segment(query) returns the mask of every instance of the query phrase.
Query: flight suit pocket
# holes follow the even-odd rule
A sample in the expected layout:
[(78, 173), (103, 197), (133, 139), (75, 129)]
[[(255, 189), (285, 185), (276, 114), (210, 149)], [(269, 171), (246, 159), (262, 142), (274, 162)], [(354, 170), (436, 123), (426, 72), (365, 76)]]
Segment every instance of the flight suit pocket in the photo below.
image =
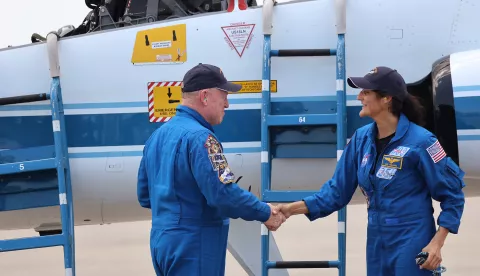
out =
[(446, 172), (448, 173), (447, 177), (448, 176), (452, 177), (460, 183), (462, 189), (463, 188), (465, 187), (465, 183), (462, 181), (465, 174), (465, 173), (451, 158), (447, 158), (446, 163)]

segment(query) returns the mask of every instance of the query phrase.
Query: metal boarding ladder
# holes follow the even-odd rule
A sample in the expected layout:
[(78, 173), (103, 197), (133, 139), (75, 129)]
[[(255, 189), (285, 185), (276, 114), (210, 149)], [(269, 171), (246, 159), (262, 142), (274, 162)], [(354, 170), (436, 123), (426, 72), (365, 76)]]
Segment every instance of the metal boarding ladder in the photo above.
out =
[[(75, 254), (74, 231), (74, 222), (72, 192), (69, 160), (67, 144), (65, 122), (60, 80), (57, 44), (58, 35), (50, 32), (47, 36), (47, 49), (49, 57), (50, 68), (50, 72), (52, 79), (50, 93), (36, 94), (5, 98), (0, 99), (0, 105), (5, 105), (50, 100), (54, 141), (55, 157), (37, 160), (4, 164), (0, 164), (0, 175), (7, 175), (56, 169), (58, 181), (58, 191), (59, 195), (57, 203), (60, 207), (62, 229), (62, 233), (54, 235), (3, 240), (0, 241), (0, 252), (6, 252), (59, 246), (63, 246), (64, 252), (65, 276), (75, 276)], [(35, 151), (36, 147), (29, 150)]]
[[(336, 49), (317, 49), (271, 50), (272, 16), (275, 0), (266, 0), (263, 5), (263, 31), (264, 35), (262, 85), (262, 107), (261, 112), (262, 116), (261, 129), (261, 179), (262, 201), (267, 202), (290, 202), (297, 201), (316, 192), (317, 191), (271, 191), (271, 165), (272, 156), (270, 152), (270, 137), (269, 126), (322, 125), (337, 124), (337, 162), (340, 158), (346, 143), (346, 107), (345, 46), (346, 18), (346, 0), (335, 0), (336, 24), (338, 40)], [(336, 113), (332, 114), (271, 115), (271, 99), (270, 90), (271, 70), (270, 65), (272, 56), (278, 57), (311, 56), (331, 56), (336, 55), (336, 87), (337, 109)], [(269, 261), (269, 244), (270, 232), (262, 223), (261, 240), (261, 252), (262, 276), (268, 276), (268, 269), (309, 268), (338, 268), (340, 276), (345, 276), (346, 264), (346, 206), (338, 211), (338, 260), (330, 261)]]

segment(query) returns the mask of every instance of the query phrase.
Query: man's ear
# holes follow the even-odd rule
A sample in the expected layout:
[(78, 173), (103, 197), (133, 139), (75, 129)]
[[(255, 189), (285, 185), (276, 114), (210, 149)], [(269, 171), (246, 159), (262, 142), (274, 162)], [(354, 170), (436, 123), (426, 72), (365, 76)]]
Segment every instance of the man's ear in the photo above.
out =
[(205, 90), (201, 90), (199, 94), (200, 98), (200, 101), (204, 104), (206, 104), (208, 100), (208, 90), (204, 89)]

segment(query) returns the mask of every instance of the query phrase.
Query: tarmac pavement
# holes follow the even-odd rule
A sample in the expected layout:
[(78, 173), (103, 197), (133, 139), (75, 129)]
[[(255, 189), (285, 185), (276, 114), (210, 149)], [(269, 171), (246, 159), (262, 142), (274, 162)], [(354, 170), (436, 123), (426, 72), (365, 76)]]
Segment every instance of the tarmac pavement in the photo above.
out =
[[(150, 221), (130, 223), (123, 223), (99, 226), (84, 226), (76, 228), (76, 254), (77, 276), (105, 275), (126, 276), (155, 276), (150, 260), (149, 241)], [(311, 223), (303, 216), (291, 217), (274, 235), (285, 260), (335, 260), (337, 256), (337, 217), (336, 213), (328, 217)], [(442, 251), (443, 261), (448, 271), (444, 275), (459, 276), (480, 275), (480, 264), (479, 257), (480, 239), (478, 235), (480, 228), (480, 197), (468, 197), (461, 227), (458, 235), (449, 235)], [(64, 276), (62, 247), (0, 253), (0, 276)], [(347, 276), (365, 276), (365, 249), (367, 216), (365, 203), (349, 205), (347, 212)], [(293, 269), (289, 270), (290, 275), (295, 276), (320, 275), (325, 276), (338, 276), (338, 270), (331, 269)], [(247, 275), (232, 256), (227, 252), (226, 276), (242, 276)], [(0, 231), (0, 239), (34, 235), (34, 231)], [(436, 216), (439, 211), (439, 204), (435, 202)]]

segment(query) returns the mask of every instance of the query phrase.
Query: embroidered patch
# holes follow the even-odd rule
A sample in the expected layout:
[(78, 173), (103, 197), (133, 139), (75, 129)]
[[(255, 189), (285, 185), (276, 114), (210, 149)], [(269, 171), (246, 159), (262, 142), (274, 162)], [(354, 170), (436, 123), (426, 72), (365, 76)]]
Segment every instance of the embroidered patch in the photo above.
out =
[(411, 149), (408, 147), (399, 146), (390, 152), (389, 155), (401, 157), (404, 157), (406, 153)]
[(363, 158), (361, 163), (361, 167), (363, 167), (367, 164), (369, 156), (371, 155), (367, 153), (363, 156)]
[(233, 173), (228, 166), (220, 165), (219, 170), (219, 178), (221, 182), (225, 184), (231, 183), (235, 180), (233, 179), (235, 178)]
[(402, 169), (403, 162), (403, 158), (401, 157), (389, 155), (384, 155), (383, 157), (381, 166), (387, 168)]
[(441, 145), (438, 140), (435, 140), (437, 141), (427, 148), (427, 151), (434, 163), (436, 163), (440, 161), (445, 157), (446, 157), (446, 153)]
[(225, 184), (231, 183), (234, 179), (234, 175), (229, 166), (226, 157), (224, 156), (222, 148), (219, 142), (211, 135), (209, 135), (206, 140), (204, 144), (205, 148), (206, 148), (208, 153), (208, 157), (212, 166), (213, 170), (218, 172), (218, 177), (221, 182)]
[(379, 178), (391, 180), (395, 174), (397, 170), (398, 169), (393, 168), (389, 168), (381, 166), (376, 175)]

